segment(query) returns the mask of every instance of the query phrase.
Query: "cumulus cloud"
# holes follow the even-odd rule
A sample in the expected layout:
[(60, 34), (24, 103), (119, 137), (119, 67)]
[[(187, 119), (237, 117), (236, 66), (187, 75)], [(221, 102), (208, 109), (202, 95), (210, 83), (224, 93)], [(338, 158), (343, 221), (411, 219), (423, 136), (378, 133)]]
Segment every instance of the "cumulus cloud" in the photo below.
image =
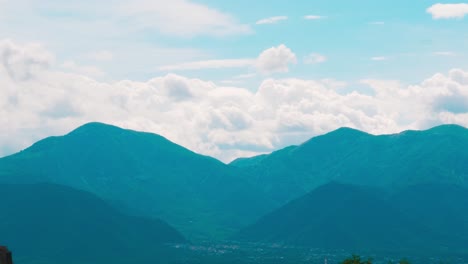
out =
[(457, 123), (468, 127), (468, 72), (456, 68), (445, 74), (438, 73), (418, 84), (407, 86), (396, 81), (374, 80), (361, 80), (375, 92), (371, 95), (354, 91), (345, 93), (335, 88), (347, 85), (335, 80), (265, 79), (255, 91), (240, 87), (226, 87), (207, 81), (171, 74), (144, 81), (125, 80), (116, 82), (101, 82), (82, 75), (60, 71), (53, 67), (42, 69), (40, 74), (33, 74), (34, 78), (24, 81), (9, 74), (7, 67), (14, 68), (38, 57), (27, 45), (19, 45), (11, 42), (7, 45), (0, 45), (0, 54), (12, 49), (23, 55), (22, 60), (13, 60), (8, 64), (0, 64), (0, 153), (4, 155), (17, 151), (46, 136), (64, 134), (86, 122), (95, 121), (105, 122), (127, 128), (161, 134), (173, 141), (195, 151), (229, 161), (236, 157), (267, 152), (287, 145), (300, 143), (315, 135), (322, 134), (343, 126), (353, 127), (372, 133), (390, 133), (408, 129), (421, 129), (444, 123)]
[(33, 78), (36, 73), (48, 68), (54, 60), (54, 58), (52, 54), (48, 52), (38, 44), (29, 44), (19, 48), (10, 40), (2, 40), (0, 43), (0, 61), (5, 70), (12, 79), (24, 81)]
[(446, 4), (439, 3), (434, 5), (433, 5), (427, 9), (427, 12), (432, 15), (433, 20), (434, 19), (461, 19), (468, 15), (468, 3)]
[(317, 64), (322, 63), (327, 61), (327, 57), (323, 55), (316, 53), (312, 53), (310, 54), (304, 58), (304, 63), (307, 64)]
[(278, 72), (288, 72), (290, 64), (297, 64), (297, 59), (296, 55), (292, 51), (292, 50), (287, 47), (283, 44), (267, 49), (261, 53), (257, 60), (256, 65), (257, 69), (262, 73), (266, 74), (270, 74)]
[(270, 24), (276, 24), (280, 22), (288, 19), (288, 17), (286, 16), (275, 16), (273, 17), (265, 18), (257, 21), (256, 23), (257, 25)]

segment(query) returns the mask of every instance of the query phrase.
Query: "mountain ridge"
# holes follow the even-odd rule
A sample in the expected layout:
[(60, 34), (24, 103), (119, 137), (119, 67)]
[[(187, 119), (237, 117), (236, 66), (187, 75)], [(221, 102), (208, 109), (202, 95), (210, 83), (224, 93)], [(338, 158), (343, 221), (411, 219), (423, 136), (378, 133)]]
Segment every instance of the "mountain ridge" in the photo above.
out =
[(161, 218), (173, 225), (189, 238), (226, 238), (270, 211), (327, 183), (332, 182), (377, 187), (396, 192), (401, 188), (422, 183), (448, 183), (463, 186), (468, 185), (468, 172), (466, 166), (468, 162), (468, 129), (455, 125), (445, 125), (422, 131), (407, 131), (397, 134), (375, 136), (355, 129), (341, 128), (324, 135), (314, 137), (300, 145), (287, 147), (269, 154), (243, 159), (226, 164), (212, 157), (200, 155), (188, 149), (178, 145), (159, 135), (131, 130), (92, 121), (63, 136), (47, 138), (18, 153), (0, 159), (0, 183), (50, 183), (61, 184), (93, 193), (119, 207), (125, 212), (140, 216)]
[(259, 185), (267, 182), (263, 190), (271, 194), (280, 205), (296, 197), (290, 194), (301, 195), (321, 185), (334, 181), (352, 184), (378, 186), (394, 190), (415, 184), (436, 182), (449, 183), (468, 186), (468, 156), (468, 129), (457, 125), (443, 125), (422, 131), (405, 131), (397, 134), (381, 135), (373, 135), (353, 129), (345, 128), (339, 129), (327, 134), (315, 137), (297, 146), (289, 147), (276, 151), (257, 160), (253, 157), (253, 162), (247, 159), (234, 161), (232, 165), (241, 168), (249, 177), (251, 181)]
[[(223, 232), (231, 232), (255, 218), (259, 212), (266, 212), (269, 203), (261, 198), (251, 186), (227, 165), (211, 157), (200, 155), (168, 140), (161, 136), (150, 133), (133, 131), (99, 123), (91, 123), (82, 126), (61, 137), (49, 137), (18, 153), (0, 159), (0, 183), (33, 183), (46, 182), (64, 185), (91, 192), (136, 215), (153, 216), (168, 221), (187, 235), (215, 237), (223, 236)], [(258, 200), (258, 203), (252, 203), (248, 206), (239, 206), (238, 201)]]

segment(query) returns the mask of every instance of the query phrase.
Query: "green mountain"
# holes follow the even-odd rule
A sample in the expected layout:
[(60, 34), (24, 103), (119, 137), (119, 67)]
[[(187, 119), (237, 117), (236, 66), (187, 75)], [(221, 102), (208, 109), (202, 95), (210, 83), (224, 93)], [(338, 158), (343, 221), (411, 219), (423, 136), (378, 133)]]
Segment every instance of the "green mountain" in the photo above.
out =
[[(368, 188), (342, 184), (331, 183), (320, 187), (300, 198), (293, 201), (263, 217), (255, 224), (241, 231), (236, 238), (247, 241), (276, 243), (317, 248), (341, 249), (353, 251), (392, 252), (409, 252), (413, 253), (459, 251), (468, 243), (468, 237), (451, 232), (446, 228), (437, 227), (431, 222), (439, 222), (431, 217), (425, 219), (420, 217), (424, 214), (403, 210), (398, 202), (385, 197), (380, 189)], [(404, 197), (409, 199), (407, 209), (414, 205), (414, 210), (419, 210), (444, 215), (451, 210), (434, 205), (429, 201), (421, 201)], [(466, 233), (467, 213), (461, 213), (465, 215), (464, 224), (458, 223), (452, 228)], [(468, 190), (461, 192), (466, 199)], [(461, 219), (457, 218), (453, 223)], [(424, 192), (419, 192), (418, 196)]]
[(137, 215), (158, 217), (166, 221), (191, 238), (205, 238), (222, 237), (233, 232), (246, 225), (271, 208), (271, 204), (261, 197), (245, 178), (239, 176), (236, 170), (215, 159), (197, 154), (173, 143), (158, 135), (133, 131), (99, 123), (89, 123), (62, 137), (51, 137), (38, 142), (29, 148), (14, 155), (0, 159), (0, 183), (34, 183), (43, 182), (60, 184), (91, 192), (108, 201), (125, 211)]
[(412, 186), (393, 195), (390, 200), (393, 206), (397, 207), (403, 212), (419, 223), (423, 223), (430, 228), (440, 233), (449, 235), (464, 239), (468, 238), (468, 189), (452, 185), (429, 184)]
[[(133, 131), (99, 123), (89, 123), (64, 136), (47, 138), (16, 154), (0, 159), (0, 183), (20, 184), (47, 183), (59, 184), (90, 192), (107, 201), (127, 214), (158, 218), (168, 222), (190, 239), (215, 239), (228, 237), (256, 221), (259, 217), (320, 186), (332, 182), (379, 188), (394, 195), (412, 186), (430, 185), (468, 187), (468, 130), (459, 126), (449, 125), (436, 127), (425, 131), (407, 131), (399, 134), (376, 136), (352, 129), (344, 128), (314, 138), (298, 146), (293, 146), (265, 155), (237, 160), (228, 165), (210, 157), (200, 155), (173, 143), (158, 135)], [(421, 218), (430, 212), (421, 210)]]
[(390, 190), (398, 190), (409, 186), (421, 184), (449, 184), (468, 187), (468, 129), (454, 125), (445, 125), (424, 131), (407, 131), (399, 134), (375, 136), (356, 130), (348, 128), (342, 128), (322, 136), (315, 137), (299, 146), (293, 146), (274, 152), (269, 155), (237, 160), (231, 163), (232, 167), (237, 167), (247, 175), (250, 182), (257, 186), (279, 205), (291, 200), (310, 191), (319, 186), (333, 181), (343, 183), (380, 187)]
[(132, 263), (136, 260), (140, 263), (162, 263), (170, 257), (169, 250), (164, 245), (168, 243), (185, 243), (186, 241), (177, 231), (162, 221), (128, 216), (123, 214), (92, 194), (63, 186), (50, 184), (36, 184), (20, 185), (0, 184), (0, 190), (2, 197), (0, 204), (0, 244), (7, 245), (13, 251), (16, 263)]

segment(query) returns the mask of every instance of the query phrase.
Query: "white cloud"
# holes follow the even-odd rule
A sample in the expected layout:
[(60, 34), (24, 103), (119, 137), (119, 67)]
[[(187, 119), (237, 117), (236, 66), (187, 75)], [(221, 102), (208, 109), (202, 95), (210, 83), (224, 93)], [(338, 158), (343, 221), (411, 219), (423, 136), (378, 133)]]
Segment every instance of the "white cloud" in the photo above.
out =
[(188, 62), (172, 65), (163, 66), (158, 68), (159, 71), (173, 71), (196, 70), (211, 69), (234, 68), (244, 68), (255, 67), (260, 72), (264, 74), (270, 74), (280, 72), (288, 72), (288, 65), (297, 63), (296, 55), (287, 47), (283, 43), (281, 45), (264, 50), (257, 58), (233, 59), (211, 60)]
[(455, 69), (446, 74), (439, 73), (418, 84), (407, 86), (396, 81), (374, 80), (362, 80), (375, 91), (373, 95), (365, 94), (356, 91), (345, 93), (338, 91), (345, 83), (334, 80), (265, 79), (255, 91), (239, 87), (219, 86), (212, 82), (188, 78), (172, 74), (154, 78), (143, 82), (127, 80), (115, 82), (100, 82), (86, 76), (58, 71), (53, 67), (39, 69), (40, 74), (34, 70), (26, 81), (9, 74), (8, 68), (22, 69), (26, 61), (35, 61), (44, 51), (39, 48), (32, 51), (28, 45), (20, 45), (10, 42), (0, 45), (0, 54), (4, 54), (6, 50), (15, 50), (22, 58), (0, 66), (0, 155), (12, 153), (26, 147), (35, 141), (50, 135), (61, 135), (86, 122), (99, 121), (133, 129), (161, 134), (173, 141), (200, 153), (214, 156), (227, 161), (239, 156), (257, 154), (304, 141), (312, 136), (328, 132), (342, 126), (354, 127), (371, 133), (392, 133), (407, 129), (421, 129), (444, 123), (455, 123), (468, 126), (468, 72)]
[(127, 16), (130, 21), (140, 28), (154, 28), (163, 33), (173, 35), (184, 37), (191, 37), (201, 35), (221, 36), (241, 34), (248, 34), (253, 31), (248, 25), (240, 23), (231, 15), (207, 6), (187, 0), (174, 0), (170, 1), (160, 0), (135, 0), (118, 6), (118, 11), (122, 14)]
[(317, 64), (322, 63), (327, 61), (327, 57), (323, 55), (315, 53), (312, 53), (310, 54), (304, 58), (304, 63), (307, 64)]
[(375, 56), (377, 57), (372, 57), (371, 60), (376, 61), (384, 61), (388, 60), (388, 58), (384, 56)]
[(327, 18), (325, 16), (313, 15), (308, 15), (303, 17), (305, 18), (303, 19), (310, 20), (318, 20)]
[(2, 40), (0, 43), (0, 61), (6, 71), (11, 78), (17, 80), (22, 80), (24, 81), (33, 78), (35, 74), (39, 71), (47, 69), (54, 61), (54, 56), (38, 44), (33, 43), (22, 46), (21, 48), (17, 46), (10, 40)]
[(374, 21), (369, 23), (371, 25), (385, 25), (385, 22), (381, 21)]
[(468, 15), (468, 3), (446, 4), (438, 3), (428, 8), (427, 11), (430, 15), (431, 14), (433, 19), (451, 19), (456, 18), (461, 19), (465, 16)]
[(267, 49), (261, 53), (256, 62), (256, 66), (259, 71), (264, 74), (270, 74), (278, 72), (288, 72), (289, 68), (289, 64), (297, 64), (297, 58), (295, 54), (288, 47), (283, 44)]
[(194, 70), (209, 69), (232, 68), (242, 68), (251, 66), (255, 63), (255, 59), (226, 59), (222, 60), (210, 60), (190, 62), (182, 63), (174, 65), (169, 65), (163, 66), (158, 68), (158, 70), (163, 71), (173, 71)]
[(281, 21), (287, 20), (289, 18), (286, 16), (273, 16), (275, 17), (271, 17), (259, 20), (255, 23), (258, 25), (269, 24), (275, 24), (280, 22)]

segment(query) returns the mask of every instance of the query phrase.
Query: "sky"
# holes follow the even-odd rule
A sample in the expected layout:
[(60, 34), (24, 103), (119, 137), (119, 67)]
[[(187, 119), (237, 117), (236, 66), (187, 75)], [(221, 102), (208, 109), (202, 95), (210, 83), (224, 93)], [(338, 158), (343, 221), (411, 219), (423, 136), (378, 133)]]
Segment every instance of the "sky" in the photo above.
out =
[(388, 134), (410, 129), (426, 129), (437, 125), (452, 123), (468, 126), (468, 2), (383, 0), (327, 1), (303, 0), (290, 1), (138, 0), (69, 1), (57, 0), (0, 0), (0, 156), (12, 154), (45, 137), (65, 134), (82, 124), (93, 121), (103, 122), (131, 129), (156, 133), (192, 150), (228, 162), (236, 158), (270, 152), (292, 144), (299, 144), (314, 136), (326, 133), (343, 126), (356, 128), (374, 134)]

